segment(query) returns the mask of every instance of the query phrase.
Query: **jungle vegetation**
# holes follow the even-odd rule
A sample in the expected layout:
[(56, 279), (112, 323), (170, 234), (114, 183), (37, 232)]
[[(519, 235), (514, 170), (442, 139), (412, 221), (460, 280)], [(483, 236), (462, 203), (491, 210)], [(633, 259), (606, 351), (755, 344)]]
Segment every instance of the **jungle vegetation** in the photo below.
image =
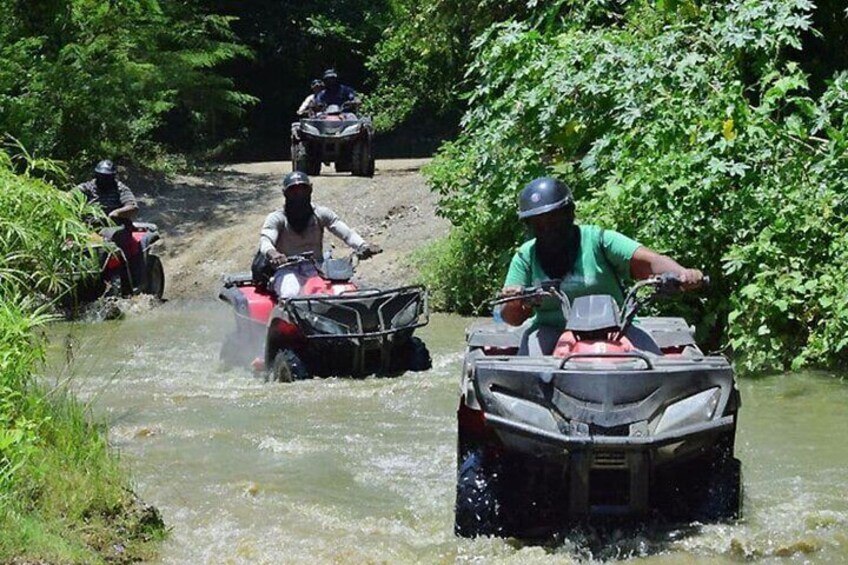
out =
[(833, 1), (816, 5), (807, 0), (733, 0), (726, 2), (562, 2), (491, 26), (472, 41), (474, 56), (466, 71), (470, 88), (459, 137), (443, 145), (429, 171), (431, 185), (441, 195), (440, 212), (455, 226), (449, 238), (429, 251), (424, 272), (442, 307), (465, 313), (482, 313), (500, 286), (512, 252), (526, 236), (515, 215), (516, 195), (525, 182), (540, 175), (556, 175), (572, 185), (578, 202), (578, 221), (602, 224), (710, 274), (716, 283), (700, 296), (678, 302), (673, 309), (699, 321), (700, 336), (711, 346), (732, 353), (738, 367), (750, 371), (843, 366), (848, 358), (848, 285), (846, 223), (848, 216), (848, 78), (844, 38), (848, 27), (844, 7)]

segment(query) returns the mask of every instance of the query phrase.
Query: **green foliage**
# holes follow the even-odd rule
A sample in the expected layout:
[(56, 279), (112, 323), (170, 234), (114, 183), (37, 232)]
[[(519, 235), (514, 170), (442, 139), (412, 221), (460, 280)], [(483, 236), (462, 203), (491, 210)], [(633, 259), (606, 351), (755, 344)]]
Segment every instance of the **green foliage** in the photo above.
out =
[(374, 115), (376, 127), (381, 130), (391, 130), (415, 113), (432, 117), (456, 120), (459, 107), (460, 93), (468, 87), (464, 76), (472, 55), (470, 48), (473, 38), (494, 23), (533, 11), (525, 0), (484, 0), (476, 3), (463, 0), (395, 0), (389, 3), (388, 22), (382, 37), (368, 57), (367, 64), (376, 87), (368, 102), (368, 108)]
[(37, 155), (46, 155), (85, 167), (105, 156), (146, 161), (163, 151), (156, 137), (168, 136), (194, 150), (213, 134), (220, 115), (238, 113), (254, 99), (234, 89), (232, 81), (215, 72), (215, 67), (249, 53), (234, 40), (229, 19), (208, 13), (200, 0), (179, 3), (142, 0), (115, 2), (104, 0), (54, 0), (34, 3), (17, 0), (0, 0), (0, 10), (5, 15), (0, 22), (0, 132), (12, 134)]
[(512, 22), (495, 26), (475, 42), (476, 55), (469, 72), (479, 86), (472, 92), (459, 139), (444, 146), (429, 172), (434, 189), (441, 193), (440, 212), (459, 228), (431, 281), (461, 310), (477, 310), (503, 278), (508, 263), (502, 259), (472, 270), (463, 262), (475, 257), (505, 257), (516, 245), (515, 195), (522, 185), (539, 174), (555, 174), (567, 180), (576, 192), (579, 220), (617, 229), (685, 264), (702, 268), (718, 280), (703, 302), (691, 299), (679, 307), (702, 320), (701, 333), (733, 348), (740, 366), (750, 370), (841, 364), (848, 358), (846, 227), (848, 76), (836, 74), (820, 97), (812, 96), (804, 73), (792, 59), (811, 25), (813, 5), (805, 0), (734, 0), (720, 4), (672, 3), (632, 3), (612, 24), (598, 25), (593, 5), (577, 8), (567, 20), (549, 27)]
[(146, 555), (143, 542), (162, 534), (161, 522), (137, 511), (138, 504), (126, 484), (126, 478), (100, 430), (91, 424), (90, 414), (61, 387), (48, 390), (32, 378), (44, 359), (44, 339), (40, 328), (52, 318), (47, 312), (45, 298), (63, 293), (72, 284), (69, 274), (79, 269), (87, 259), (82, 249), (86, 248), (89, 230), (80, 218), (93, 212), (76, 196), (56, 189), (53, 185), (34, 176), (38, 174), (63, 175), (51, 162), (30, 160), (17, 163), (23, 174), (15, 174), (10, 155), (0, 150), (0, 562), (35, 561), (88, 563), (102, 562), (116, 544), (130, 544), (122, 558), (128, 560)]
[(81, 218), (87, 215), (102, 213), (86, 205), (84, 199), (77, 193), (61, 192), (54, 185), (29, 175), (39, 171), (18, 175), (11, 169), (11, 160), (6, 153), (0, 152), (0, 291), (3, 295), (26, 296), (57, 296), (67, 290), (71, 283), (71, 274), (92, 260), (86, 253), (90, 231)]

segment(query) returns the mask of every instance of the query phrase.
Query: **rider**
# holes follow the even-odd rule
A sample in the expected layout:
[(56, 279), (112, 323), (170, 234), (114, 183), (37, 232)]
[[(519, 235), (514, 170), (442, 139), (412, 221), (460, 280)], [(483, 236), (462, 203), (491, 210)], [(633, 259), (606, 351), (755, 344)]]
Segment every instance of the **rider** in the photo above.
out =
[[(700, 270), (684, 268), (668, 256), (659, 254), (620, 233), (591, 225), (575, 225), (574, 199), (570, 190), (562, 181), (548, 177), (535, 179), (526, 185), (519, 195), (519, 217), (528, 224), (535, 237), (522, 245), (512, 259), (502, 293), (505, 297), (519, 293), (523, 287), (535, 286), (544, 280), (562, 279), (561, 288), (572, 302), (576, 297), (594, 294), (612, 295), (620, 305), (624, 299), (624, 288), (621, 281), (628, 278), (641, 279), (668, 272), (676, 273), (685, 289), (697, 288), (704, 280)], [(550, 354), (563, 330), (565, 322), (560, 306), (552, 301), (543, 301), (539, 304), (516, 300), (505, 303), (501, 313), (503, 320), (518, 327), (534, 314), (532, 322), (522, 341), (521, 353), (535, 355)]]
[(307, 96), (297, 110), (297, 116), (308, 116), (312, 114), (315, 103), (315, 97), (324, 89), (324, 83), (319, 79), (314, 79), (311, 83), (311, 87), (312, 93)]
[(350, 228), (330, 209), (322, 206), (312, 206), (312, 182), (304, 172), (295, 171), (286, 175), (283, 181), (284, 208), (269, 214), (263, 224), (260, 236), (260, 251), (276, 270), (272, 282), (272, 288), (281, 299), (296, 296), (307, 279), (317, 273), (313, 262), (302, 262), (283, 267), (290, 256), (311, 252), (313, 257), (320, 261), (323, 256), (323, 232), (325, 228), (357, 252), (363, 260), (381, 251), (379, 246), (366, 243), (360, 235)]
[(331, 105), (335, 105), (343, 108), (346, 105), (356, 107), (359, 103), (355, 90), (352, 88), (339, 82), (338, 75), (334, 69), (327, 69), (323, 75), (324, 89), (316, 95), (315, 100), (316, 104), (325, 108)]
[(138, 214), (138, 205), (134, 196), (129, 187), (117, 179), (117, 170), (112, 160), (102, 160), (94, 167), (95, 178), (79, 185), (75, 189), (81, 192), (89, 203), (99, 205), (109, 218), (122, 227), (116, 228), (106, 228), (100, 233), (105, 239), (110, 240), (120, 248), (127, 259), (134, 287), (138, 287), (142, 280), (144, 268), (143, 257), (137, 248), (137, 243), (132, 236), (132, 221)]

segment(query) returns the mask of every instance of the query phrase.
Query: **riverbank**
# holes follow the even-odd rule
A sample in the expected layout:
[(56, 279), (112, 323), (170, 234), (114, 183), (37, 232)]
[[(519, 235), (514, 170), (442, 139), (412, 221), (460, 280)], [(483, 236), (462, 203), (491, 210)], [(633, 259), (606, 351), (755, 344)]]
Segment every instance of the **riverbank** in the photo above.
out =
[(70, 390), (68, 373), (57, 372), (55, 382), (43, 376), (46, 343), (45, 326), (51, 319), (42, 307), (46, 296), (56, 296), (67, 290), (66, 273), (76, 271), (88, 255), (71, 250), (83, 248), (91, 230), (78, 219), (91, 211), (50, 184), (26, 174), (16, 174), (7, 155), (0, 150), (0, 272), (0, 563), (127, 563), (154, 556), (157, 541), (166, 531), (157, 511), (141, 502), (133, 492), (127, 470), (109, 445), (97, 419), (92, 419), (88, 406), (78, 402)]

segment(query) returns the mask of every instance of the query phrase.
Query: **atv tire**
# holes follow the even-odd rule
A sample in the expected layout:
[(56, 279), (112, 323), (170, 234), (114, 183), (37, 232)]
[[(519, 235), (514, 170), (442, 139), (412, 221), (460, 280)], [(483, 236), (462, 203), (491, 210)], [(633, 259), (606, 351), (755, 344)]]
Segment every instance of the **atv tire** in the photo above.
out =
[(306, 160), (307, 164), (307, 168), (306, 173), (311, 176), (319, 176), (321, 173), (322, 164), (320, 156), (315, 148), (313, 147), (311, 151), (307, 148), (307, 156)]
[(432, 368), (432, 359), (429, 351), (425, 343), (419, 337), (411, 337), (406, 344), (407, 368), (408, 370), (417, 372), (426, 371)]
[(468, 451), (465, 457), (458, 463), (457, 476), (454, 531), (457, 536), (470, 538), (484, 536), (503, 536), (505, 531), (503, 521), (500, 497), (500, 467), (480, 448)]
[(145, 264), (145, 278), (144, 283), (141, 289), (141, 293), (153, 295), (157, 300), (162, 300), (165, 286), (165, 278), (164, 271), (161, 260), (158, 256), (150, 254), (146, 257)]
[(309, 375), (302, 361), (296, 353), (288, 348), (277, 351), (267, 375), (267, 380), (273, 382), (290, 383), (296, 380), (301, 380), (308, 379)]
[(369, 177), (373, 177), (374, 171), (372, 148), (371, 141), (367, 138), (363, 138), (355, 142), (352, 148), (351, 161), (352, 159), (351, 171), (354, 176)]
[(699, 519), (711, 522), (736, 519), (741, 517), (742, 503), (742, 480), (741, 461), (731, 456), (718, 462), (714, 465), (703, 496), (702, 501), (697, 513)]

